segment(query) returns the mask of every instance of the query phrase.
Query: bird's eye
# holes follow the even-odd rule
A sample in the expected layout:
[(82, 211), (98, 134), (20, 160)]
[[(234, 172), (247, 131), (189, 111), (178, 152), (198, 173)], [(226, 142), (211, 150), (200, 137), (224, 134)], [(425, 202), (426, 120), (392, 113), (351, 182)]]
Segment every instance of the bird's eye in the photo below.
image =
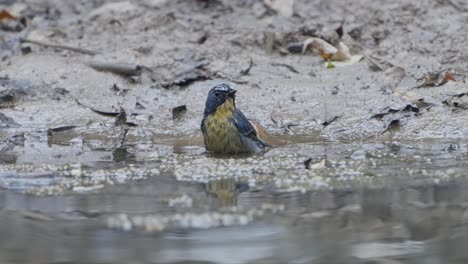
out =
[(220, 96), (220, 93), (219, 92), (215, 92), (215, 96), (218, 97)]

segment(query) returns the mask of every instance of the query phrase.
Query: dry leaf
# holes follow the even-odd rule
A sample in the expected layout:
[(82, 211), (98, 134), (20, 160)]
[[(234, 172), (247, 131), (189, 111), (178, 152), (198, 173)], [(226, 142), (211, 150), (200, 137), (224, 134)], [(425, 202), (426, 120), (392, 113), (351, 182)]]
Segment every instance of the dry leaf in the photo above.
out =
[(359, 55), (352, 55), (350, 59), (345, 61), (331, 61), (324, 62), (325, 67), (330, 68), (348, 66), (354, 64), (360, 61), (364, 58), (363, 55), (357, 54)]
[(351, 56), (349, 48), (342, 42), (339, 42), (338, 46), (338, 50), (331, 58), (331, 60), (336, 61), (343, 61), (351, 59)]
[(306, 169), (314, 169), (312, 170), (319, 169), (323, 169), (327, 167), (328, 162), (326, 158), (325, 158), (320, 161), (316, 163), (312, 163), (312, 158), (310, 158), (306, 160), (305, 159), (304, 163), (303, 163)]
[(369, 62), (369, 66), (371, 70), (376, 71), (384, 71), (395, 66), (391, 63), (387, 61), (380, 58), (379, 58), (364, 54), (364, 58)]
[(10, 20), (17, 19), (7, 11), (5, 10), (1, 10), (0, 13), (0, 20), (3, 20), (12, 19)]
[(444, 79), (443, 77), (442, 81), (437, 85), (440, 86), (448, 82), (449, 81), (456, 81), (453, 74), (451, 72), (447, 71), (446, 71), (444, 75)]
[(446, 71), (445, 74), (444, 79), (446, 82), (451, 81), (457, 82), (455, 80), (455, 77), (453, 77), (453, 73), (452, 73), (448, 71)]
[(338, 51), (339, 50), (327, 42), (319, 38), (313, 37), (312, 37), (305, 40), (303, 46), (303, 53), (309, 48), (311, 48), (318, 51), (323, 59), (327, 60), (331, 59), (333, 55), (335, 55)]
[(455, 81), (454, 74), (449, 71), (442, 71), (444, 70), (432, 73), (427, 74), (422, 78), (418, 80), (423, 80), (423, 82), (415, 88), (430, 87), (436, 87), (441, 86), (445, 84), (449, 81)]

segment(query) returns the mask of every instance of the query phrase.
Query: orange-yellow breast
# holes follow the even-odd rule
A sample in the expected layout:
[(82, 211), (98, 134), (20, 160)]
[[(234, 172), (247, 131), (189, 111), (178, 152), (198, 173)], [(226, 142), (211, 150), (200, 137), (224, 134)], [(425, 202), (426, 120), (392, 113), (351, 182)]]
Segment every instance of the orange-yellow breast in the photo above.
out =
[(206, 149), (210, 151), (222, 153), (234, 153), (245, 152), (246, 148), (243, 144), (237, 129), (231, 120), (235, 109), (232, 99), (227, 99), (225, 103), (218, 107), (216, 111), (205, 118), (204, 123), (204, 138)]

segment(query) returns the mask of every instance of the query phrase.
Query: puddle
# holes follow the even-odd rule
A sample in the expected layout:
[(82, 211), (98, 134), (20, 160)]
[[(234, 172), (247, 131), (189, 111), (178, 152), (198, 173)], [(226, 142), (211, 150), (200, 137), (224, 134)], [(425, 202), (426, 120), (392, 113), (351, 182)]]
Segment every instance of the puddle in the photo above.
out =
[[(287, 137), (277, 140), (291, 142), (255, 156), (220, 156), (206, 154), (198, 138), (182, 139), (168, 137), (148, 142), (138, 137), (131, 138), (125, 146), (131, 157), (117, 163), (112, 156), (116, 141), (111, 137), (89, 135), (76, 136), (60, 135), (64, 140), (51, 141), (42, 135), (26, 136), (23, 142), (4, 150), (1, 157), (15, 156), (16, 160), (2, 159), (0, 178), (0, 232), (14, 238), (0, 242), (2, 253), (1, 261), (23, 263), (34, 261), (44, 262), (123, 263), (130, 261), (161, 263), (273, 263), (326, 263), (371, 263), (413, 263), (418, 259), (447, 259), (446, 263), (460, 263), (468, 259), (462, 251), (455, 254), (448, 245), (468, 240), (461, 232), (468, 223), (468, 196), (464, 190), (468, 183), (466, 172), (468, 165), (468, 142), (435, 140), (430, 141), (332, 142), (315, 139)], [(62, 245), (73, 245), (83, 250), (79, 254)]]

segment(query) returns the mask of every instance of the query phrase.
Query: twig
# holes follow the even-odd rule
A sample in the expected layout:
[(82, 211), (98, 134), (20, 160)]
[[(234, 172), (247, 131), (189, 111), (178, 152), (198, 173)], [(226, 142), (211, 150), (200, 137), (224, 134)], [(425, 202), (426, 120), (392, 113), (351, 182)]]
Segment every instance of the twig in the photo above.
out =
[(325, 127), (329, 125), (341, 117), (342, 116), (334, 116), (334, 117), (328, 120), (326, 120), (323, 122), (322, 123), (323, 126)]
[(237, 79), (232, 77), (227, 74), (220, 72), (214, 72), (212, 75), (213, 77), (222, 79), (226, 79), (234, 83), (239, 84), (249, 84), (249, 82), (248, 81), (244, 81), (238, 80)]
[(21, 38), (20, 41), (24, 43), (29, 43), (47, 47), (56, 48), (61, 49), (68, 50), (85, 54), (91, 55), (95, 55), (101, 53), (96, 51), (84, 49), (77, 47), (70, 46), (66, 45), (56, 44), (48, 42), (36, 40)]
[(106, 111), (97, 109), (82, 102), (77, 99), (76, 100), (77, 104), (89, 109), (94, 112), (96, 113), (104, 116), (115, 117), (119, 115), (119, 112), (115, 111)]
[(250, 71), (253, 66), (253, 60), (254, 59), (250, 58), (249, 65), (246, 69), (240, 71), (241, 76), (244, 75), (248, 75)]
[(299, 74), (297, 73), (301, 73), (292, 66), (287, 64), (281, 63), (271, 63), (272, 66), (281, 66), (286, 68), (292, 72), (295, 73)]
[(181, 72), (175, 75), (175, 77), (179, 77), (193, 72), (194, 71), (198, 69), (202, 69), (208, 65), (209, 65), (209, 62), (202, 62), (188, 68)]
[(87, 65), (97, 71), (109, 72), (121, 75), (128, 76), (137, 76), (141, 75), (143, 68), (143, 66), (137, 65), (133, 65), (121, 63), (110, 63), (92, 62), (88, 62)]

